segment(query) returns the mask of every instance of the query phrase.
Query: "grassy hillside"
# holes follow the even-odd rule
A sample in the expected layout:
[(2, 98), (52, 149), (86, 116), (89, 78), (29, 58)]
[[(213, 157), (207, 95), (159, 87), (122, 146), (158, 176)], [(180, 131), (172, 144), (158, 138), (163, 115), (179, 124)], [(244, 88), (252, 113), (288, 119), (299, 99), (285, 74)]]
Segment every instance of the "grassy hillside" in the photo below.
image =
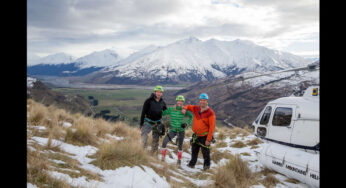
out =
[[(92, 108), (96, 114), (104, 110), (110, 110), (110, 115), (119, 115), (122, 117), (124, 117), (127, 122), (132, 125), (137, 125), (139, 119), (144, 101), (149, 97), (153, 90), (141, 89), (121, 89), (117, 90), (95, 89), (87, 89), (65, 88), (55, 88), (52, 90), (69, 95), (80, 95), (87, 99), (89, 96), (93, 96), (94, 98), (98, 100), (98, 105)], [(171, 106), (175, 103), (174, 99), (172, 100), (166, 100), (167, 105)], [(216, 121), (216, 127), (221, 127), (225, 125), (219, 120)]]
[[(218, 143), (212, 144), (211, 153), (211, 169), (202, 172), (202, 156), (200, 155), (195, 169), (190, 169), (185, 166), (191, 155), (189, 143), (192, 133), (191, 129), (187, 129), (183, 147), (183, 161), (180, 167), (176, 165), (176, 154), (177, 146), (170, 143), (167, 145), (168, 151), (166, 163), (161, 161), (161, 155), (152, 154), (141, 147), (140, 139), (140, 130), (122, 122), (113, 123), (99, 119), (90, 118), (78, 113), (71, 114), (54, 106), (47, 107), (30, 99), (27, 102), (27, 183), (39, 187), (130, 187), (134, 185), (142, 187), (209, 187), (213, 188), (220, 187), (249, 187), (253, 185), (260, 187), (273, 187), (277, 184), (285, 184), (280, 186), (303, 187), (298, 182), (259, 166), (254, 158), (253, 150), (260, 147), (261, 141), (254, 137), (248, 130), (239, 128), (229, 129), (224, 127), (216, 128), (215, 135)], [(140, 180), (141, 184), (133, 184)], [(160, 147), (163, 138), (160, 138)], [(148, 141), (151, 142), (151, 134)]]
[(108, 110), (110, 111), (109, 115), (120, 115), (124, 119), (134, 124), (137, 123), (134, 118), (138, 120), (140, 117), (140, 113), (145, 99), (149, 97), (152, 91), (143, 89), (124, 89), (116, 90), (94, 89), (86, 89), (64, 88), (54, 88), (53, 90), (69, 95), (75, 95), (77, 94), (87, 98), (90, 96), (94, 96), (94, 99), (98, 100), (98, 105), (93, 107), (94, 112), (97, 113), (101, 112), (103, 110)]
[(78, 93), (69, 95), (68, 96), (58, 91), (55, 91), (48, 87), (40, 81), (38, 79), (35, 83), (34, 81), (33, 87), (28, 87), (27, 90), (27, 98), (29, 98), (42, 103), (48, 106), (50, 105), (54, 105), (58, 107), (69, 111), (73, 113), (81, 113), (86, 115), (90, 115), (92, 114), (92, 110), (90, 108), (90, 104), (88, 100), (87, 101), (85, 97), (78, 95)]

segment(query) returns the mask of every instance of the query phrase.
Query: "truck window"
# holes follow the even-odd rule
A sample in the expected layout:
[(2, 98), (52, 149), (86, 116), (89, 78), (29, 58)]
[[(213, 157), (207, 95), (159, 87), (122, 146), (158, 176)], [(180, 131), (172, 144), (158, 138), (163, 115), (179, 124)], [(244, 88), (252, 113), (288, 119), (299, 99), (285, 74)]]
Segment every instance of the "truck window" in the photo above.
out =
[(292, 108), (289, 108), (280, 107), (276, 108), (272, 122), (272, 125), (277, 126), (289, 126), (291, 124), (292, 114)]
[(270, 116), (272, 109), (272, 108), (273, 107), (270, 106), (266, 107), (266, 108), (260, 121), (260, 124), (263, 125), (267, 125), (267, 124), (269, 121)]

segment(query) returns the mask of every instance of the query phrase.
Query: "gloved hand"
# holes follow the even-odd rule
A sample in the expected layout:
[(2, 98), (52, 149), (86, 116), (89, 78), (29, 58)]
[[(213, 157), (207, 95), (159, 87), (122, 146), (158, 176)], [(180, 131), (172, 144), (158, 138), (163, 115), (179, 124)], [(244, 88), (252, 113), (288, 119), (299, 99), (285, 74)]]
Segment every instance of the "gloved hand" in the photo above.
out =
[(186, 123), (182, 123), (181, 125), (181, 129), (182, 127), (183, 129), (188, 125)]

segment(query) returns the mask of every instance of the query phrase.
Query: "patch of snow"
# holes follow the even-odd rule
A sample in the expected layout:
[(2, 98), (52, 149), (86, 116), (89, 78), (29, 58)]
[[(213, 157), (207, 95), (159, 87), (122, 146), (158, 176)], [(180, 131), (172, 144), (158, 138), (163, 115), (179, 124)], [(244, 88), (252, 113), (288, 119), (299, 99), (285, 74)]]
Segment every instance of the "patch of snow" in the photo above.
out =
[(62, 126), (66, 128), (68, 128), (72, 126), (73, 125), (69, 122), (63, 122), (63, 125)]
[(122, 140), (125, 138), (123, 137), (119, 137), (114, 135), (108, 134), (105, 135), (116, 140)]
[(27, 188), (39, 188), (37, 186), (30, 183), (27, 183)]
[(38, 80), (36, 78), (28, 77), (27, 78), (27, 86), (28, 88), (32, 88), (34, 83)]

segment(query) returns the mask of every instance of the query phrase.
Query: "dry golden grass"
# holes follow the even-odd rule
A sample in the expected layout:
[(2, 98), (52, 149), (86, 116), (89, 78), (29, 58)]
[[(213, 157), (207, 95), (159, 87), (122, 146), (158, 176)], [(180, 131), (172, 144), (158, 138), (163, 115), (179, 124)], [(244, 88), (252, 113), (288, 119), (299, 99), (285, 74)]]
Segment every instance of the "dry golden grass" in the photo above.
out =
[(48, 159), (45, 155), (40, 153), (41, 152), (32, 151), (28, 149), (27, 152), (27, 182), (29, 182), (39, 187), (53, 187), (70, 188), (71, 186), (66, 183), (66, 182), (52, 178), (47, 172), (48, 170), (52, 170), (48, 163)]
[(232, 129), (232, 133), (237, 135), (244, 136), (248, 136), (250, 133), (245, 129), (237, 127), (235, 127)]
[(227, 147), (228, 146), (226, 142), (217, 140), (216, 144), (215, 145), (216, 149), (217, 148)]
[(220, 130), (219, 133), (216, 138), (218, 142), (219, 141), (223, 141), (226, 137), (226, 133), (225, 132)]
[(108, 133), (112, 132), (114, 128), (112, 126), (110, 123), (101, 118), (99, 118), (95, 120), (95, 126), (97, 127), (95, 127), (97, 131), (96, 132), (96, 136), (101, 137), (103, 137)]
[(215, 182), (214, 187), (228, 187), (238, 187), (243, 188), (248, 187), (257, 183), (255, 176), (248, 167), (247, 162), (242, 160), (239, 155), (235, 155), (235, 156), (230, 157), (229, 161), (224, 165), (223, 166), (219, 166), (216, 168), (216, 172), (214, 176), (213, 175), (213, 179)]
[(27, 120), (29, 125), (41, 125), (42, 122), (45, 118), (47, 113), (47, 109), (43, 104), (37, 103), (33, 101), (31, 101), (30, 104), (30, 108), (26, 109), (28, 110), (27, 112), (28, 116)]
[(276, 184), (280, 182), (280, 181), (271, 174), (270, 174), (266, 176), (261, 182), (264, 186), (270, 188), (275, 187)]
[(240, 154), (246, 156), (250, 156), (252, 155), (247, 152), (243, 152), (243, 153)]
[(89, 157), (96, 158), (96, 159), (90, 163), (99, 167), (104, 170), (107, 169), (115, 169), (119, 167), (125, 166), (146, 165), (149, 160), (149, 156), (144, 150), (141, 144), (139, 139), (134, 139), (129, 142), (125, 140), (107, 143), (102, 144), (98, 149), (98, 151), (93, 155)]
[(252, 146), (257, 145), (261, 143), (264, 143), (258, 138), (254, 138), (254, 139), (249, 141), (245, 144), (250, 145)]
[[(81, 146), (88, 145), (97, 146), (98, 140), (97, 136), (96, 135), (97, 130), (94, 125), (94, 120), (89, 118), (83, 117), (81, 117), (76, 120), (75, 121), (74, 125), (66, 130), (65, 141), (66, 142), (75, 145)], [(75, 128), (77, 130), (73, 131), (71, 127)]]
[(240, 141), (236, 141), (236, 142), (230, 145), (230, 147), (240, 148), (248, 146), (247, 145)]
[(190, 128), (188, 129), (186, 129), (185, 134), (185, 138), (191, 138), (193, 133), (192, 129)]
[(216, 163), (218, 163), (221, 159), (225, 158), (226, 159), (231, 159), (229, 158), (233, 157), (233, 155), (226, 151), (222, 152), (221, 152), (215, 148), (211, 147), (210, 152), (210, 159)]
[(295, 179), (290, 178), (288, 179), (287, 179), (284, 181), (295, 184), (299, 184), (301, 182)]

